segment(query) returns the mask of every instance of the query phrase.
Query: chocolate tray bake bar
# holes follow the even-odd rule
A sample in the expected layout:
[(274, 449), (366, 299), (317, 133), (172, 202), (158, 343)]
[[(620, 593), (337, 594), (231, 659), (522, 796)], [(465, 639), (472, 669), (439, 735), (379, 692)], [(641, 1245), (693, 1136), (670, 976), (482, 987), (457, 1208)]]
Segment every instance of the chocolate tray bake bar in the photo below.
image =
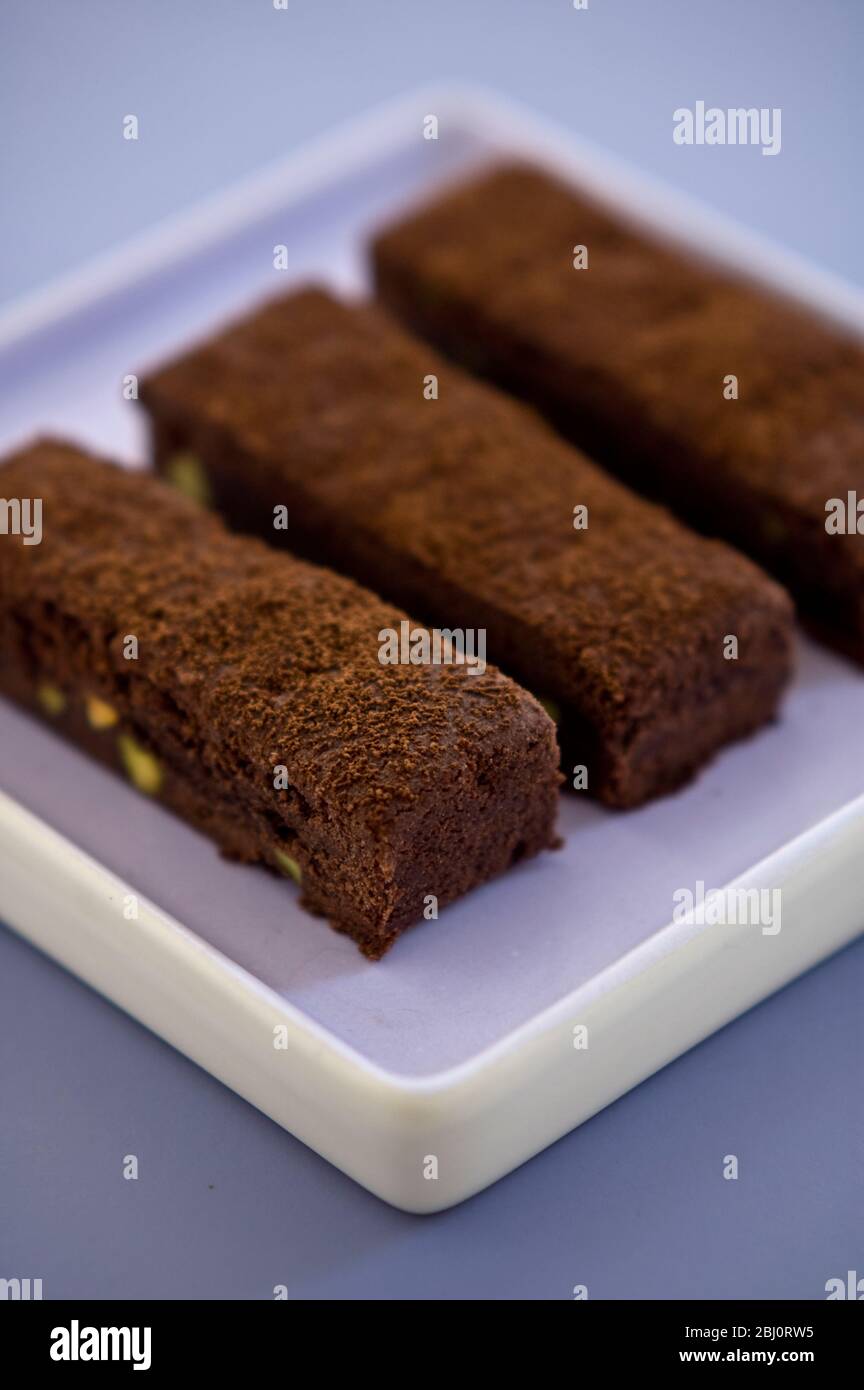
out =
[(406, 616), (347, 579), (226, 531), (220, 521), (155, 478), (118, 469), (59, 442), (41, 440), (0, 465), (0, 496), (42, 501), (42, 543), (28, 544), (20, 535), (0, 534), (0, 692), (18, 701), (211, 837), (233, 858), (261, 862), (300, 881), (303, 904), (352, 937), (366, 956), (378, 959), (407, 925), (428, 915), (432, 897), (439, 907), (553, 843), (560, 777), (554, 725), (536, 700), (491, 666), (381, 664), (381, 630), (399, 629)]
[(321, 290), (308, 289), (270, 303), (141, 383), (141, 398), (153, 418), (156, 467), (188, 490), (211, 501), (237, 529), (254, 531), (352, 575), (432, 624), (487, 632), (490, 658), (546, 700), (556, 712), (569, 780), (613, 806), (629, 807), (680, 785), (721, 746), (758, 728), (773, 716), (790, 670), (792, 610), (785, 593), (748, 561), (720, 543), (704, 540), (600, 471), (529, 410), (446, 362), (374, 307), (345, 305)]
[(408, 325), (456, 359), (533, 403), (569, 438), (636, 488), (665, 502), (705, 533), (722, 536), (749, 554), (789, 586), (804, 614), (831, 643), (864, 661), (864, 429), (864, 345), (851, 334), (747, 281), (658, 240), (538, 169), (508, 164), (445, 194), (379, 236), (373, 248), (377, 287), (383, 302)]

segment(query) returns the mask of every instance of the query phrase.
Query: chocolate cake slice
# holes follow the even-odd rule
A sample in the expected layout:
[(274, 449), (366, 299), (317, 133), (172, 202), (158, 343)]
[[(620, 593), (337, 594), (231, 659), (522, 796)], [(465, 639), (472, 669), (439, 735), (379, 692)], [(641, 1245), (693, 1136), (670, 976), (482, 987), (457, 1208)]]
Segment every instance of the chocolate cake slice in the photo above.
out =
[(450, 365), (372, 306), (348, 306), (313, 288), (273, 302), (141, 383), (141, 398), (153, 417), (156, 466), (181, 486), (214, 503), (232, 523), (344, 570), (433, 624), (487, 632), (490, 658), (550, 703), (558, 721), (569, 782), (615, 806), (630, 807), (679, 786), (724, 743), (749, 733), (773, 717), (790, 669), (792, 611), (786, 595), (749, 562), (722, 544), (696, 537), (664, 511), (637, 498), (565, 443), (531, 411)]
[(154, 478), (126, 472), (63, 444), (43, 439), (0, 465), (0, 495), (42, 501), (42, 543), (0, 534), (0, 692), (21, 703), (214, 839), (230, 857), (263, 863), (301, 882), (303, 904), (352, 937), (366, 956), (378, 959), (405, 928), (522, 859), (553, 845), (559, 774), (554, 725), (534, 698), (496, 670), (467, 664), (381, 664), (382, 633), (409, 625), (404, 615), (347, 579), (227, 532), (219, 520)]
[(864, 346), (861, 339), (751, 283), (659, 240), (539, 169), (508, 164), (451, 191), (379, 236), (373, 249), (377, 289), (383, 301), (408, 325), (458, 360), (532, 402), (570, 439), (646, 495), (661, 499), (707, 534), (722, 536), (751, 555), (790, 587), (804, 613), (831, 642), (864, 662), (864, 515), (864, 433)]

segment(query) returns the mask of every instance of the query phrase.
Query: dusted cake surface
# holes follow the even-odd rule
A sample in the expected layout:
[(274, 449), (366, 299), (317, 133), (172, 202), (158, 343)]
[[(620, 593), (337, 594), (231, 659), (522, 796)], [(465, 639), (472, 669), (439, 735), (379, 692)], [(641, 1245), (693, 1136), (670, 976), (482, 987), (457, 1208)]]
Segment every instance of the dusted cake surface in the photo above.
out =
[[(43, 543), (29, 547), (13, 536), (0, 537), (0, 688), (33, 708), (215, 837), (227, 852), (302, 877), (304, 901), (353, 936), (369, 956), (379, 955), (405, 926), (421, 917), (428, 894), (442, 905), (521, 858), (553, 844), (558, 780), (554, 726), (537, 701), (492, 667), (473, 675), (465, 665), (381, 665), (379, 632), (399, 625), (406, 616), (344, 577), (228, 533), (220, 521), (152, 477), (127, 472), (45, 439), (0, 466), (0, 494), (43, 499)], [(129, 637), (137, 642), (137, 657), (128, 660)], [(273, 785), (278, 768), (285, 786)]]
[[(826, 505), (831, 499), (864, 498), (864, 344), (815, 314), (653, 236), (538, 168), (507, 164), (447, 192), (378, 236), (373, 254), (378, 292), (392, 311), (443, 350), (533, 403), (566, 435), (640, 491), (661, 500), (707, 533), (729, 539), (789, 585), (805, 613), (838, 645), (864, 661), (864, 534), (826, 532)], [(573, 269), (576, 246), (586, 247), (587, 267)]]
[[(724, 742), (750, 732), (772, 716), (790, 671), (792, 612), (787, 596), (746, 558), (685, 528), (667, 512), (635, 496), (558, 437), (533, 411), (479, 382), (406, 333), (376, 307), (343, 304), (322, 290), (308, 289), (271, 302), (141, 383), (141, 397), (153, 417), (157, 466), (169, 473), (175, 460), (190, 453), (200, 461), (214, 503), (236, 527), (259, 533), (348, 572), (433, 623), (487, 629), (490, 657), (525, 685), (559, 705), (567, 764), (588, 766), (588, 790), (614, 805), (632, 805), (681, 784)], [(287, 531), (273, 529), (274, 507), (287, 507)], [(738, 638), (738, 658), (729, 661), (724, 644), (729, 634)], [(588, 510), (585, 529), (573, 527), (577, 506)], [(426, 396), (434, 377), (438, 397)]]

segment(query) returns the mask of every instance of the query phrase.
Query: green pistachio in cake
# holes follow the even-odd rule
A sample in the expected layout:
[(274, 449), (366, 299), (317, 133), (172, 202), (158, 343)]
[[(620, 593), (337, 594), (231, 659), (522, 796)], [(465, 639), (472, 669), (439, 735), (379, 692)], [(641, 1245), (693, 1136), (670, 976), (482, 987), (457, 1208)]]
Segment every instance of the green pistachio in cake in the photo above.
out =
[(118, 736), (118, 747), (121, 759), (126, 772), (135, 787), (144, 794), (154, 796), (158, 794), (162, 785), (163, 775), (161, 765), (155, 756), (141, 745), (131, 735), (123, 733)]
[(96, 696), (87, 696), (85, 703), (87, 718), (92, 728), (100, 731), (113, 727), (118, 721), (118, 714), (114, 707)]
[(540, 703), (546, 711), (549, 716), (556, 724), (560, 723), (561, 715), (561, 708), (556, 702), (548, 698), (538, 697)]
[(212, 502), (212, 494), (206, 471), (197, 455), (190, 452), (178, 452), (169, 459), (165, 468), (165, 476), (174, 487), (199, 505), (210, 506)]
[(58, 717), (66, 707), (66, 697), (63, 691), (51, 682), (43, 681), (38, 686), (36, 692), (38, 701), (45, 712), (52, 717)]
[(285, 875), (291, 877), (298, 885), (301, 881), (302, 875), (302, 871), (298, 862), (286, 853), (280, 850), (274, 850), (274, 858), (279, 868)]

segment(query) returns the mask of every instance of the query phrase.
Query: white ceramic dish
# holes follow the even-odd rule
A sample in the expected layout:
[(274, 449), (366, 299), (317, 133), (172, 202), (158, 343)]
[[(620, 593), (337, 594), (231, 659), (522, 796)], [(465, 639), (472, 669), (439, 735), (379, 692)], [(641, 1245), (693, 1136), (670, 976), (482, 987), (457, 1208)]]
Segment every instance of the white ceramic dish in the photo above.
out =
[[(406, 936), (381, 964), (368, 965), (349, 942), (299, 910), (291, 887), (259, 871), (222, 863), (212, 845), (4, 702), (0, 711), (0, 917), (382, 1198), (414, 1212), (444, 1209), (492, 1182), (864, 929), (864, 749), (859, 734), (864, 675), (837, 657), (802, 642), (801, 668), (780, 723), (725, 753), (686, 791), (633, 814), (613, 815), (574, 797), (561, 802), (566, 849), (521, 867)], [(57, 430), (135, 464), (147, 455), (142, 422), (120, 390), (124, 376), (180, 347), (257, 297), (314, 275), (350, 292), (365, 288), (363, 244), (370, 227), (436, 180), (489, 155), (519, 150), (579, 179), (675, 236), (735, 263), (864, 330), (864, 296), (492, 97), (426, 90), (371, 116), (7, 313), (0, 322), (0, 447), (40, 430)], [(675, 891), (738, 885), (782, 890), (781, 930), (671, 922)], [(291, 272), (273, 270), (273, 246), (288, 245)], [(439, 116), (439, 141), (422, 140), (422, 119)], [(588, 1048), (573, 1047), (576, 1025), (586, 1025)], [(127, 916), (130, 891), (138, 901), (138, 918)]]

